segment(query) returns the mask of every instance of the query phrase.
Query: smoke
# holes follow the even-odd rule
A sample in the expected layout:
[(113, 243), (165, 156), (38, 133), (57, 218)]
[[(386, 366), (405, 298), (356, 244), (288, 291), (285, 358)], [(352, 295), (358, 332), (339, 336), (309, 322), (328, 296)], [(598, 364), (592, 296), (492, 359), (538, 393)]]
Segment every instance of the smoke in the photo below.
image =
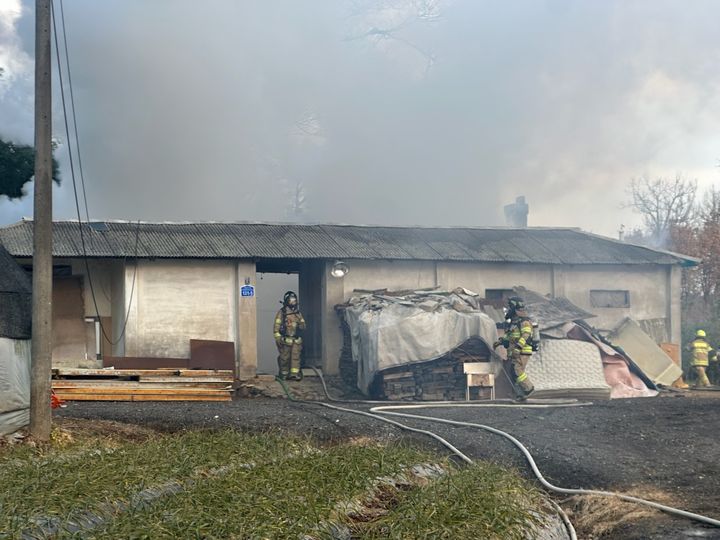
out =
[[(301, 220), (321, 222), (441, 225), (501, 225), (503, 205), (524, 193), (530, 205), (529, 224), (577, 226), (613, 235), (621, 222), (631, 226), (638, 218), (622, 208), (630, 177), (683, 174), (707, 184), (718, 180), (720, 100), (720, 38), (716, 27), (720, 4), (707, 0), (689, 3), (678, 0), (491, 2), (468, 0), (344, 0), (217, 2), (114, 0), (64, 0), (84, 169), (91, 217), (160, 220)], [(0, 12), (0, 68), (13, 63), (12, 78), (0, 81), (0, 135), (28, 141), (32, 133), (32, 14), (29, 1), (11, 1)], [(68, 160), (62, 162), (65, 181), (56, 198), (56, 217), (74, 216)], [(0, 222), (16, 220), (17, 206), (0, 200)], [(55, 108), (56, 131), (61, 135), (61, 109)], [(287, 210), (298, 207), (299, 187), (302, 191), (302, 212)]]

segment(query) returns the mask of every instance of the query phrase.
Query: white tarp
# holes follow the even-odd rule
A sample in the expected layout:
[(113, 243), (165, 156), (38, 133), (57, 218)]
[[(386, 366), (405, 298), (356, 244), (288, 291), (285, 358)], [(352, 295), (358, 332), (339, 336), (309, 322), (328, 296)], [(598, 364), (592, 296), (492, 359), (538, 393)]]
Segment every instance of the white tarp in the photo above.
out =
[(30, 340), (15, 340), (7, 338), (0, 338), (0, 436), (12, 433), (25, 426), (29, 423), (30, 390)]
[(353, 358), (358, 367), (358, 387), (366, 394), (376, 374), (390, 367), (432, 360), (443, 356), (471, 338), (479, 336), (490, 348), (497, 337), (495, 322), (487, 315), (471, 306), (472, 302), (465, 297), (469, 291), (463, 291), (463, 294), (436, 293), (424, 294), (426, 298), (386, 297), (376, 295), (351, 299), (345, 313), (346, 320), (351, 331)]

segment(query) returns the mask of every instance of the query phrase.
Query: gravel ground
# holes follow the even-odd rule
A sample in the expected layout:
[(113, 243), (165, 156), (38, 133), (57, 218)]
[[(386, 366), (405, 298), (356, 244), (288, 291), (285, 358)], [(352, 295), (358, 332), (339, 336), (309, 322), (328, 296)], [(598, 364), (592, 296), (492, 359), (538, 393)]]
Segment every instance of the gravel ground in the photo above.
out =
[[(529, 448), (546, 478), (557, 485), (622, 491), (653, 488), (666, 494), (676, 506), (720, 519), (720, 394), (673, 394), (653, 399), (616, 400), (585, 407), (545, 409), (420, 409), (411, 413), (486, 424), (510, 432)], [(356, 437), (390, 438), (402, 436), (397, 428), (371, 419), (327, 409), (317, 405), (294, 403), (279, 399), (256, 398), (225, 403), (166, 403), (71, 403), (56, 414), (67, 417), (122, 421), (170, 431), (189, 428), (232, 427), (247, 430), (284, 430), (308, 434), (319, 441), (328, 442)], [(494, 435), (470, 428), (464, 428), (417, 420), (396, 419), (406, 424), (432, 430), (443, 436), (472, 458), (490, 460), (529, 472), (523, 458), (511, 444)], [(628, 525), (615, 538), (720, 538), (720, 530), (702, 527), (694, 522), (663, 516)], [(370, 407), (356, 404), (345, 406), (366, 410)], [(415, 440), (427, 441), (420, 436), (411, 436)]]

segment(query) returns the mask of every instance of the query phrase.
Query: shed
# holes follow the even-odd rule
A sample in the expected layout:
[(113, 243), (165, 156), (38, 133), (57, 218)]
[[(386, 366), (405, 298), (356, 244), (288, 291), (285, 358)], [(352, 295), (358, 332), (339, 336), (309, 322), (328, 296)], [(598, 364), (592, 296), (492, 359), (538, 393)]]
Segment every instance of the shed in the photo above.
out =
[(25, 426), (29, 421), (30, 387), (30, 379), (31, 297), (31, 282), (27, 273), (20, 267), (9, 253), (0, 244), (0, 435), (9, 434)]
[[(304, 364), (321, 366), (330, 375), (338, 374), (343, 338), (335, 306), (344, 303), (359, 290), (416, 290), (435, 286), (449, 291), (462, 286), (492, 300), (500, 300), (518, 285), (552, 298), (563, 298), (595, 316), (592, 323), (600, 330), (610, 330), (626, 316), (657, 330), (657, 340), (681, 345), (681, 268), (699, 263), (696, 258), (635, 245), (572, 228), (416, 227), (228, 222), (203, 222), (55, 221), (53, 225), (53, 366), (63, 368), (97, 368), (130, 358), (149, 367), (170, 360), (190, 359), (192, 340), (222, 341), (233, 354), (238, 379), (255, 377), (260, 365), (268, 374), (276, 370), (273, 338), (262, 338), (261, 332), (271, 328), (278, 301), (262, 281), (263, 274), (293, 274), (308, 327), (304, 339)], [(31, 268), (33, 251), (33, 221), (25, 220), (0, 228), (0, 242), (21, 265)], [(338, 278), (331, 269), (340, 262), (350, 271)]]

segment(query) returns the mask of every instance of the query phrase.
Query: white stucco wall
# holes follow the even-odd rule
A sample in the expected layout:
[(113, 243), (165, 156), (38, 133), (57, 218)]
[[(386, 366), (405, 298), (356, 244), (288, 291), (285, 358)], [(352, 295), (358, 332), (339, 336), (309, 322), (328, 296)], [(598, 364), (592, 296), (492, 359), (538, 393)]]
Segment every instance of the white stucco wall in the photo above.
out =
[[(190, 339), (227, 341), (235, 343), (237, 373), (241, 378), (254, 377), (257, 365), (257, 326), (255, 297), (240, 297), (240, 288), (247, 283), (255, 286), (255, 264), (250, 261), (214, 261), (158, 260), (137, 262), (137, 272), (134, 263), (127, 263), (123, 275), (124, 283), (113, 282), (113, 290), (123, 290), (123, 310), (129, 314), (123, 347), (118, 345), (118, 350), (131, 357), (186, 358), (190, 357)], [(126, 313), (119, 313), (120, 321)]]
[[(189, 339), (198, 339), (234, 341), (235, 333), (233, 312), (234, 308), (233, 295), (235, 288), (235, 271), (233, 263), (205, 261), (139, 261), (135, 284), (136, 293), (134, 301), (130, 307), (125, 339), (125, 356), (189, 358), (190, 350)], [(125, 273), (126, 309), (133, 275), (133, 266), (128, 264)]]
[(391, 290), (432, 287), (436, 285), (436, 266), (435, 262), (417, 261), (363, 261), (350, 261), (351, 270), (341, 281), (346, 297), (355, 289), (377, 289), (386, 288)]
[[(637, 320), (652, 319), (664, 319), (669, 317), (668, 310), (669, 293), (667, 285), (668, 275), (667, 267), (654, 265), (632, 267), (611, 265), (603, 266), (598, 265), (590, 267), (576, 266), (561, 268), (562, 276), (558, 271), (556, 295), (565, 297), (578, 306), (598, 316), (590, 321), (596, 328), (609, 330), (625, 317), (629, 316)], [(630, 306), (626, 308), (599, 308), (591, 306), (590, 290), (628, 290), (630, 294)]]
[[(132, 271), (134, 267), (134, 263), (125, 264), (124, 262), (119, 262), (113, 269), (111, 273), (111, 296), (112, 300), (111, 313), (112, 320), (111, 329), (112, 338), (111, 349), (111, 355), (121, 357), (125, 355), (125, 319), (127, 312), (127, 302), (134, 301), (135, 291), (130, 288), (127, 291), (128, 298), (126, 298), (125, 283), (126, 269), (129, 265)], [(129, 298), (132, 293), (133, 297), (132, 300)]]
[[(123, 264), (119, 261), (109, 260), (89, 260), (88, 265), (90, 272), (97, 305), (97, 311), (100, 317), (110, 317), (112, 309), (112, 279), (113, 271), (117, 266)], [(82, 276), (84, 282), (83, 295), (85, 316), (90, 317), (96, 316), (96, 311), (92, 293), (88, 280), (86, 267), (84, 261), (80, 260), (73, 260), (71, 264), (73, 276)]]
[(437, 285), (449, 289), (463, 287), (478, 293), (484, 296), (487, 289), (508, 289), (514, 286), (519, 285), (543, 294), (553, 294), (553, 280), (552, 267), (547, 265), (508, 264), (494, 263), (483, 264), (456, 262), (438, 262), (437, 267)]

